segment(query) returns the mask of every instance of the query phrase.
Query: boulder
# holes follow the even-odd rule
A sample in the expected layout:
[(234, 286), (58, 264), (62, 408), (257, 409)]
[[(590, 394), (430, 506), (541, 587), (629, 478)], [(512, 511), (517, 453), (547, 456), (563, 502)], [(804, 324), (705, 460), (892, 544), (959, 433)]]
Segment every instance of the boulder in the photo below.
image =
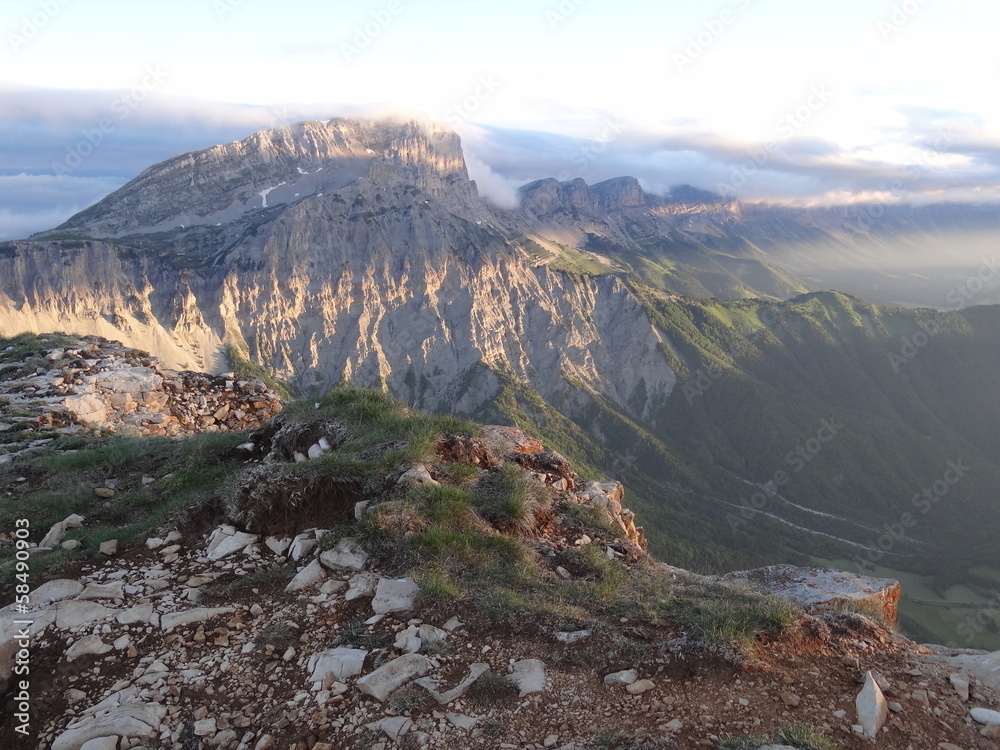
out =
[(899, 582), (891, 579), (880, 579), (827, 568), (802, 568), (789, 565), (774, 565), (747, 571), (739, 571), (727, 574), (721, 579), (735, 584), (748, 585), (792, 601), (807, 609), (819, 605), (843, 602), (870, 607), (882, 613), (888, 623), (895, 623), (901, 590)]
[(349, 586), (344, 598), (347, 602), (358, 598), (374, 596), (377, 587), (380, 579), (377, 574), (368, 572), (361, 572), (352, 577), (348, 582)]

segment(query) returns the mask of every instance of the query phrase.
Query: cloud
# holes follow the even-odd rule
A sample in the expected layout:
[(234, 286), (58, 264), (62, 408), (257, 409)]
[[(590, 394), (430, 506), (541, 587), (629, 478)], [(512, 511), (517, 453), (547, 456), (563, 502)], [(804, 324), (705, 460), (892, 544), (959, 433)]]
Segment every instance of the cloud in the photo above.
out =
[[(898, 106), (899, 122), (873, 131), (868, 143), (846, 146), (797, 131), (773, 136), (774, 145), (737, 139), (695, 118), (673, 118), (652, 127), (619, 119), (603, 111), (550, 109), (551, 119), (542, 119), (545, 130), (463, 123), (461, 130), (469, 171), (485, 198), (503, 207), (515, 206), (517, 187), (543, 177), (582, 178), (590, 183), (625, 175), (635, 176), (649, 192), (665, 193), (679, 183), (735, 196), (741, 200), (817, 205), (854, 202), (871, 198), (896, 202), (961, 201), (988, 202), (1000, 198), (1000, 141), (979, 116), (967, 112)], [(189, 151), (243, 138), (258, 130), (304, 120), (339, 116), (431, 120), (425, 113), (384, 104), (243, 105), (164, 96), (153, 90), (139, 102), (128, 98), (134, 91), (61, 91), (0, 85), (0, 166), (0, 238), (12, 238), (51, 228), (121, 185), (152, 164)]]
[(93, 204), (118, 187), (122, 183), (119, 177), (57, 177), (53, 175), (32, 175), (21, 173), (13, 175), (0, 175), (0, 240), (23, 239), (33, 233), (58, 226), (74, 214)]
[(507, 179), (497, 174), (486, 164), (474, 156), (466, 156), (466, 162), (470, 178), (476, 181), (480, 195), (485, 199), (502, 208), (513, 209), (518, 207), (519, 203), (518, 193), (519, 181)]

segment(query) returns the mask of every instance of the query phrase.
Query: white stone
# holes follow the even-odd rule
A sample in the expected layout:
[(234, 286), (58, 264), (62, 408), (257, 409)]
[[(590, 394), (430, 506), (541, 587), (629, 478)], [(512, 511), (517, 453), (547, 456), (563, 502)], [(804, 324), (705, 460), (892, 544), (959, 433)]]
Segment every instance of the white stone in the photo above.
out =
[(970, 682), (968, 678), (960, 674), (953, 674), (949, 676), (950, 682), (962, 702), (968, 702), (970, 695)]
[(478, 721), (477, 718), (449, 712), (446, 716), (447, 721), (455, 727), (469, 731), (473, 729)]
[(368, 554), (357, 540), (353, 538), (343, 538), (333, 548), (322, 553), (319, 558), (324, 567), (333, 570), (343, 570), (360, 571), (364, 569), (369, 558)]
[(484, 663), (474, 663), (470, 665), (468, 674), (456, 687), (444, 692), (439, 692), (437, 681), (429, 677), (424, 677), (415, 681), (415, 683), (426, 689), (439, 704), (446, 705), (464, 696), (481, 675), (490, 670), (489, 664)]
[(971, 709), (970, 713), (971, 717), (975, 722), (986, 725), (1000, 725), (1000, 712), (980, 707)]
[(379, 581), (372, 604), (373, 611), (377, 614), (390, 614), (408, 611), (413, 607), (416, 598), (419, 593), (419, 586), (410, 578), (396, 579), (383, 579)]
[(605, 685), (630, 685), (634, 683), (638, 680), (638, 673), (633, 669), (616, 672), (606, 675), (603, 680)]
[(348, 587), (347, 582), (339, 579), (327, 579), (320, 588), (320, 593), (326, 595), (336, 594)]
[(119, 738), (116, 736), (109, 736), (92, 739), (86, 742), (81, 746), (81, 750), (117, 750)]
[(88, 625), (94, 622), (104, 620), (116, 614), (116, 610), (107, 608), (96, 602), (73, 600), (59, 602), (55, 605), (56, 611), (56, 625), (59, 629), (68, 630), (74, 629)]
[(107, 713), (99, 717), (86, 716), (82, 721), (72, 721), (66, 731), (53, 740), (50, 750), (79, 750), (90, 740), (111, 736), (133, 738), (147, 738), (156, 737), (159, 733), (159, 727), (166, 715), (166, 708), (158, 704), (142, 704), (132, 703), (110, 709)]
[(332, 649), (314, 654), (308, 660), (308, 667), (311, 677), (311, 681), (325, 684), (328, 677), (335, 681), (340, 682), (362, 673), (365, 659), (369, 653), (365, 650), (342, 647)]
[(197, 608), (179, 612), (161, 615), (161, 626), (163, 630), (168, 630), (190, 624), (203, 622), (217, 616), (234, 613), (236, 611), (234, 607), (220, 607), (216, 608)]
[(95, 599), (105, 599), (124, 600), (124, 584), (121, 580), (105, 584), (98, 584), (94, 583), (88, 584), (78, 598), (82, 600)]
[(647, 692), (655, 687), (655, 685), (650, 679), (641, 679), (643, 680), (638, 680), (626, 686), (626, 690), (633, 695), (638, 695)]
[(354, 511), (355, 519), (360, 519), (364, 514), (367, 509), (370, 505), (370, 501), (358, 501), (354, 507)]
[(408, 654), (397, 658), (358, 680), (357, 687), (361, 692), (371, 696), (380, 701), (384, 701), (391, 693), (403, 685), (418, 677), (424, 676), (429, 668), (429, 662), (426, 657), (416, 654)]
[(255, 535), (244, 532), (237, 532), (233, 534), (217, 534), (208, 546), (206, 555), (210, 560), (215, 561), (242, 550), (248, 546), (255, 543), (259, 540), (259, 535)]
[(118, 539), (112, 539), (100, 543), (99, 548), (99, 553), (109, 556), (117, 555), (118, 547)]
[(535, 659), (525, 659), (512, 663), (511, 668), (511, 678), (519, 688), (520, 697), (537, 692), (545, 691), (545, 665), (542, 661)]
[(45, 605), (61, 600), (74, 598), (83, 592), (84, 586), (81, 582), (70, 579), (56, 579), (45, 583), (29, 593), (29, 601), (32, 606)]
[(325, 453), (321, 446), (318, 443), (311, 446), (308, 451), (308, 459), (315, 459), (320, 457)]
[(112, 646), (103, 642), (99, 636), (95, 635), (89, 635), (75, 641), (65, 652), (65, 657), (68, 661), (72, 661), (83, 656), (92, 655), (103, 655), (113, 650)]
[(352, 601), (357, 598), (374, 596), (376, 588), (380, 579), (378, 575), (370, 572), (361, 572), (352, 577), (349, 581), (349, 587), (344, 597), (346, 601)]
[(969, 655), (965, 654), (949, 657), (939, 657), (955, 670), (975, 677), (979, 683), (986, 685), (1000, 692), (1000, 650), (989, 654), (977, 654)]
[(287, 585), (284, 590), (289, 593), (299, 591), (317, 584), (323, 580), (326, 576), (323, 568), (318, 560), (314, 559), (310, 563), (297, 573)]
[(381, 719), (375, 722), (368, 724), (367, 727), (375, 731), (381, 731), (393, 741), (398, 742), (407, 733), (412, 729), (413, 725), (412, 720), (404, 716), (396, 716)]
[(558, 632), (554, 635), (559, 642), (570, 644), (586, 639), (592, 634), (592, 630), (578, 630), (580, 631), (564, 632)]
[(64, 538), (67, 530), (81, 526), (85, 519), (84, 517), (76, 514), (72, 514), (65, 519), (53, 525), (38, 546), (52, 548), (60, 544)]
[(294, 538), (289, 549), (289, 557), (296, 562), (311, 553), (315, 548), (317, 543), (310, 533), (301, 533)]
[(148, 624), (153, 615), (153, 605), (149, 603), (137, 605), (118, 613), (117, 620), (120, 625)]
[(858, 721), (864, 735), (870, 738), (876, 738), (878, 734), (888, 717), (888, 707), (883, 694), (870, 670), (865, 676), (864, 686), (856, 698)]
[(273, 536), (269, 536), (264, 541), (265, 546), (277, 556), (284, 556), (289, 549), (292, 543), (292, 539), (288, 537), (277, 538)]
[(193, 728), (195, 736), (205, 736), (214, 735), (217, 730), (217, 720), (214, 718), (207, 718), (194, 722)]

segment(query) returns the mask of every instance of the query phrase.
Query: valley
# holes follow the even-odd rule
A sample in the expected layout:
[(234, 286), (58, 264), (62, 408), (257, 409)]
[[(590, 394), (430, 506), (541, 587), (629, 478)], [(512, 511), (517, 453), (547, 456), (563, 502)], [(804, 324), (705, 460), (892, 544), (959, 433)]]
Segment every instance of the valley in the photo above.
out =
[[(265, 375), (303, 397), (315, 397), (341, 382), (381, 388), (418, 409), (519, 426), (572, 460), (583, 476), (620, 479), (644, 525), (652, 554), (669, 563), (709, 574), (779, 562), (845, 560), (863, 569), (916, 577), (941, 593), (975, 580), (975, 596), (990, 598), (991, 578), (974, 571), (998, 569), (1000, 447), (995, 426), (1000, 418), (1000, 319), (990, 242), (1000, 222), (996, 208), (976, 206), (889, 207), (876, 222), (852, 209), (804, 209), (741, 204), (689, 190), (651, 196), (631, 177), (598, 182), (542, 180), (523, 187), (519, 210), (500, 209), (482, 199), (468, 175), (457, 135), (416, 122), (330, 120), (299, 123), (153, 165), (128, 185), (51, 231), (0, 246), (0, 333), (63, 331), (105, 336), (155, 353), (168, 367)], [(940, 642), (952, 642), (955, 624), (926, 614), (911, 619)], [(919, 263), (944, 248), (954, 249), (936, 268)], [(968, 645), (996, 643), (985, 630)]]

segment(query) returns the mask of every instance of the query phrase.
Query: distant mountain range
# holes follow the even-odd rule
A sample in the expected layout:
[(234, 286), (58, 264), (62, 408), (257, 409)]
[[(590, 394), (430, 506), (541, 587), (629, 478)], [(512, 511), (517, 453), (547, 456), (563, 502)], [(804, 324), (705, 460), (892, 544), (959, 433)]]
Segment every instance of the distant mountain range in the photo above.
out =
[(718, 570), (772, 562), (838, 561), (936, 576), (939, 588), (960, 580), (988, 594), (992, 569), (1000, 572), (1000, 501), (1000, 359), (995, 248), (1000, 222), (998, 207), (962, 205), (795, 208), (741, 204), (682, 185), (665, 196), (649, 195), (630, 177), (600, 182), (542, 180), (523, 187), (519, 210), (501, 210), (482, 200), (467, 173), (459, 139), (453, 133), (414, 123), (331, 120), (300, 123), (162, 162), (54, 230), (0, 246), (0, 333), (58, 330), (98, 334), (155, 352), (167, 365), (219, 371), (234, 368), (272, 376), (301, 394), (317, 393), (343, 380), (384, 387), (414, 406), (520, 424), (595, 473), (621, 478), (649, 534), (652, 553), (682, 566)]

